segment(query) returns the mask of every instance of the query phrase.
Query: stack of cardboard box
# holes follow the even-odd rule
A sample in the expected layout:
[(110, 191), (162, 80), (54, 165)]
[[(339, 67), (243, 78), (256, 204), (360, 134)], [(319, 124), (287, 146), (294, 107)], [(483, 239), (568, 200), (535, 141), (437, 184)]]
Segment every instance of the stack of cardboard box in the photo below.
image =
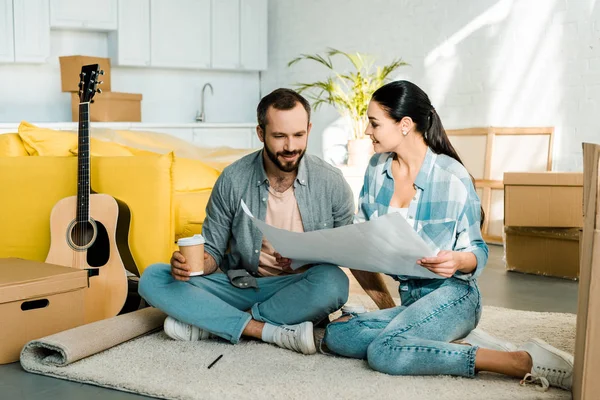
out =
[(98, 87), (103, 91), (95, 96), (93, 105), (90, 109), (90, 121), (95, 122), (141, 122), (141, 104), (142, 94), (124, 93), (111, 91), (111, 68), (110, 59), (85, 56), (66, 56), (64, 57), (59, 57), (61, 69), (62, 92), (71, 92), (72, 116), (73, 121), (78, 121), (79, 89), (78, 85), (80, 80), (79, 76), (82, 65), (95, 64), (99, 64), (100, 69), (106, 73), (100, 78), (104, 83)]
[(504, 173), (504, 217), (505, 233), (504, 238), (506, 265), (507, 270), (573, 279), (577, 279), (579, 275), (580, 236), (583, 225), (583, 173), (542, 172), (540, 173)]

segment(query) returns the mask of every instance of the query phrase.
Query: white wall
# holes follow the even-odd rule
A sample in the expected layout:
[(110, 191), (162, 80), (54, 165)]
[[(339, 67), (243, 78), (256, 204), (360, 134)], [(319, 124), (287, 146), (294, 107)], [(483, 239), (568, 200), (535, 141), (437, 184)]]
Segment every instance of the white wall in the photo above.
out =
[[(255, 72), (198, 71), (186, 70), (120, 67), (112, 67), (112, 91), (138, 93), (143, 94), (142, 107), (142, 122), (193, 122), (200, 107), (201, 87), (209, 81), (214, 89), (214, 96), (206, 89), (206, 122), (254, 122), (256, 118), (255, 111), (259, 96), (259, 74)], [(42, 65), (14, 64), (0, 64), (0, 122), (18, 122), (23, 119), (32, 122), (58, 122), (71, 121), (70, 93), (61, 93), (60, 72), (58, 56), (78, 54), (106, 57), (108, 52), (106, 33), (71, 31), (61, 31), (51, 32), (51, 56), (47, 63)]]
[[(590, 0), (287, 0), (269, 2), (269, 70), (262, 76), (262, 92), (266, 93), (274, 88), (325, 77), (325, 70), (315, 64), (301, 63), (288, 69), (287, 62), (301, 53), (321, 52), (328, 47), (371, 53), (383, 64), (399, 56), (412, 65), (399, 70), (394, 79), (408, 79), (419, 85), (428, 93), (446, 128), (493, 126), (555, 126), (554, 169), (564, 171), (582, 170), (581, 145), (583, 141), (600, 143), (600, 120), (597, 116), (600, 104), (600, 0)], [(314, 128), (309, 150), (318, 154), (322, 152), (321, 133), (339, 117), (334, 109), (327, 107), (316, 113), (313, 120)]]

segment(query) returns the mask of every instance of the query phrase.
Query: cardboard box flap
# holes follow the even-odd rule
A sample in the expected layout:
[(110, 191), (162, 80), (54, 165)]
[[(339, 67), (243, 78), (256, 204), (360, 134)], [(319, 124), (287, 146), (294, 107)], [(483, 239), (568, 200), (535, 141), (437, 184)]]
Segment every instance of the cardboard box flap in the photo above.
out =
[(30, 298), (40, 297), (52, 294), (70, 291), (87, 287), (87, 272), (83, 270), (39, 262), (15, 258), (4, 258), (0, 260), (0, 304), (13, 301), (17, 301)]
[(580, 228), (555, 228), (533, 227), (516, 227), (508, 226), (504, 228), (507, 235), (520, 236), (534, 237), (554, 239), (575, 241), (579, 241), (581, 233), (582, 233)]
[(503, 181), (505, 186), (510, 185), (537, 186), (583, 186), (583, 173), (552, 172), (526, 173), (505, 172)]

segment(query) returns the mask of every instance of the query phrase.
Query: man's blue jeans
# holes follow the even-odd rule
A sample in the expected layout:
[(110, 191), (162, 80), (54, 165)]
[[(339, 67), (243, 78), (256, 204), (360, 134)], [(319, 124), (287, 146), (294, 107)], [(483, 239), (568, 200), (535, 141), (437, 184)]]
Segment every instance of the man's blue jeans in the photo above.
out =
[(348, 298), (349, 282), (345, 273), (338, 267), (326, 264), (313, 266), (304, 273), (274, 277), (258, 277), (259, 290), (251, 289), (240, 289), (231, 285), (226, 275), (221, 273), (192, 277), (186, 282), (176, 280), (171, 276), (169, 264), (155, 264), (148, 267), (142, 275), (139, 286), (139, 293), (148, 303), (180, 321), (199, 327), (234, 343), (238, 342), (245, 327), (251, 319), (276, 325), (300, 323), (306, 321), (318, 322), (343, 306)]

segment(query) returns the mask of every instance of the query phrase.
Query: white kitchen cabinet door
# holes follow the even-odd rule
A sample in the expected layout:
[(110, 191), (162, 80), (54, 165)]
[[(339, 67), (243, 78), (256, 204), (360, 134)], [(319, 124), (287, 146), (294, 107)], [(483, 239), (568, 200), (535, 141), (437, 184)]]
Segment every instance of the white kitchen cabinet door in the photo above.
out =
[(14, 0), (13, 4), (14, 10), (14, 43), (15, 61), (25, 63), (45, 63), (50, 55), (50, 37), (49, 14), (49, 0)]
[(267, 30), (268, 0), (240, 0), (241, 8), (240, 20), (241, 32), (241, 68), (248, 70), (267, 70)]
[(212, 67), (218, 69), (231, 69), (240, 68), (240, 0), (212, 0), (212, 8), (211, 12), (212, 16)]
[(13, 0), (0, 0), (0, 62), (14, 62), (14, 47), (13, 24)]
[(117, 0), (104, 0), (100, 1), (94, 0), (50, 0), (50, 24), (51, 28), (58, 28), (79, 29), (105, 31), (117, 30)]
[(150, 66), (150, 0), (118, 0), (118, 30), (109, 34), (109, 54), (112, 65), (127, 66)]
[(150, 24), (151, 38), (151, 65), (155, 67), (194, 68), (210, 68), (211, 60), (211, 28), (210, 24), (211, 12), (211, 0), (151, 0)]

